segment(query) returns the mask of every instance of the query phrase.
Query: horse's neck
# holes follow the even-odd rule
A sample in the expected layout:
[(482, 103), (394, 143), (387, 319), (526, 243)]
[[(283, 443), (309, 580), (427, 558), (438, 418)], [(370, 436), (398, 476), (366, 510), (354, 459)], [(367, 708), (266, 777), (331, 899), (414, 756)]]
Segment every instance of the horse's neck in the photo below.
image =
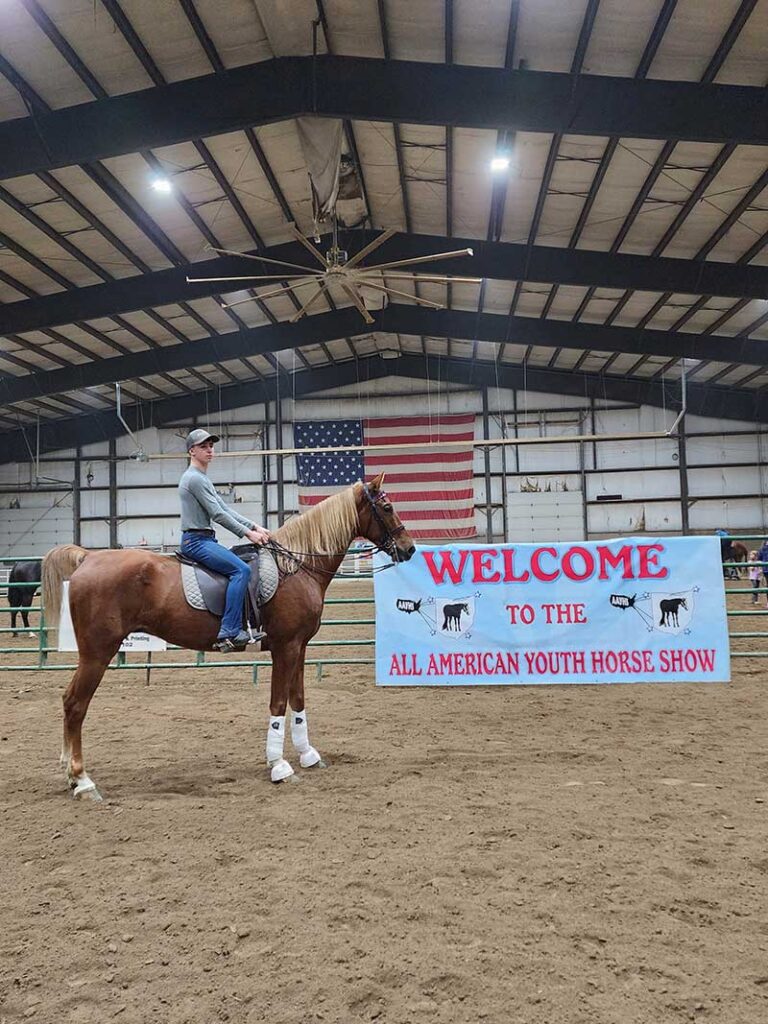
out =
[(324, 594), (338, 570), (352, 541), (358, 532), (356, 528), (353, 534), (349, 539), (343, 551), (327, 554), (315, 554), (305, 560), (305, 565), (310, 571), (317, 570), (314, 574), (318, 580)]

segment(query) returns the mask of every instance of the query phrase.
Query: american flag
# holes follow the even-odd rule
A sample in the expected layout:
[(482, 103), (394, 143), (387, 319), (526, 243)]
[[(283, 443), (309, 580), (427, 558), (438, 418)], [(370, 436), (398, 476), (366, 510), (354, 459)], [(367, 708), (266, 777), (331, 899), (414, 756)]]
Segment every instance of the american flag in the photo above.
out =
[(457, 539), (475, 536), (473, 470), (474, 414), (448, 414), (440, 416), (413, 416), (409, 417), (296, 422), (294, 426), (294, 439), (296, 448), (319, 448), (331, 446), (413, 443), (426, 445), (449, 441), (467, 441), (466, 447), (362, 451), (302, 455), (296, 456), (300, 507), (315, 505), (329, 495), (361, 479), (368, 481), (379, 472), (386, 471), (385, 489), (409, 532), (414, 538)]

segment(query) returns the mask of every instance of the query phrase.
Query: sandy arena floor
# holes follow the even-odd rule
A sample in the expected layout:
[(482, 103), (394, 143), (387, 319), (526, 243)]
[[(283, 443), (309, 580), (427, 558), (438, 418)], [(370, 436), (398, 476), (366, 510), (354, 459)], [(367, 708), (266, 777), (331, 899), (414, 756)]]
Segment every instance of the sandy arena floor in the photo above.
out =
[[(308, 672), (309, 733), (330, 766), (278, 787), (269, 783), (263, 762), (269, 678), (253, 690), (248, 669), (155, 671), (148, 689), (140, 672), (111, 672), (96, 695), (85, 729), (87, 763), (106, 800), (101, 806), (70, 801), (57, 765), (63, 673), (0, 673), (0, 889), (0, 1021), (42, 1024), (209, 1024), (220, 1021), (280, 1024), (487, 1022), (502, 1024), (663, 1024), (684, 1021), (760, 1024), (768, 1020), (768, 659), (735, 659), (732, 685), (654, 685), (464, 690), (376, 690), (371, 666), (333, 667), (319, 684)], [(737, 629), (768, 629), (768, 619), (741, 619)], [(768, 649), (768, 639), (741, 642), (741, 649)], [(348, 635), (370, 635), (370, 627), (352, 627)], [(30, 656), (2, 655), (6, 664)]]

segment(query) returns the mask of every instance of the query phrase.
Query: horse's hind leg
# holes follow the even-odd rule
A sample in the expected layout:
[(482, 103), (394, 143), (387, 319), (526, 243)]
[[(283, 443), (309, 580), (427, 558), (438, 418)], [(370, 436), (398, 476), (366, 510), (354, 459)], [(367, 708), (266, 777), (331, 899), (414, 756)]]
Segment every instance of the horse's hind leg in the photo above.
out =
[(62, 756), (62, 762), (73, 797), (78, 798), (86, 797), (99, 802), (101, 797), (95, 785), (85, 770), (82, 749), (82, 724), (87, 712), (90, 702), (105, 672), (109, 659), (98, 658), (81, 655), (79, 660), (78, 667), (63, 697), (64, 719), (64, 730)]
[(304, 645), (297, 660), (293, 676), (289, 686), (289, 700), (291, 708), (291, 737), (294, 748), (299, 755), (301, 767), (306, 769), (316, 767), (324, 768), (326, 765), (318, 751), (309, 743), (307, 719), (304, 695), (304, 669), (306, 649)]

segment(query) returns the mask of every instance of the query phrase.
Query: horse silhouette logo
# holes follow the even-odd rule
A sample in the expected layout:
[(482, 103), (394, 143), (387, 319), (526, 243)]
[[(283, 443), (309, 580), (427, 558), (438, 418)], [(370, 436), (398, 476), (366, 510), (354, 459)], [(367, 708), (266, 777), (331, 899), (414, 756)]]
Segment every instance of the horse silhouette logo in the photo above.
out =
[(462, 614), (467, 615), (469, 610), (467, 603), (453, 603), (444, 605), (443, 610), (443, 619), (442, 630), (448, 630), (461, 631), (461, 618)]
[(457, 599), (437, 599), (436, 618), (438, 629), (441, 635), (456, 639), (462, 636), (466, 637), (474, 622), (475, 614), (475, 605), (474, 598), (467, 598)]
[(660, 607), (661, 617), (659, 625), (673, 625), (675, 626), (679, 625), (679, 614), (681, 608), (687, 610), (686, 598), (673, 598), (660, 601)]
[(651, 595), (652, 603), (653, 625), (658, 631), (676, 635), (686, 631), (691, 623), (694, 607), (694, 596), (692, 591), (673, 593), (657, 593)]

